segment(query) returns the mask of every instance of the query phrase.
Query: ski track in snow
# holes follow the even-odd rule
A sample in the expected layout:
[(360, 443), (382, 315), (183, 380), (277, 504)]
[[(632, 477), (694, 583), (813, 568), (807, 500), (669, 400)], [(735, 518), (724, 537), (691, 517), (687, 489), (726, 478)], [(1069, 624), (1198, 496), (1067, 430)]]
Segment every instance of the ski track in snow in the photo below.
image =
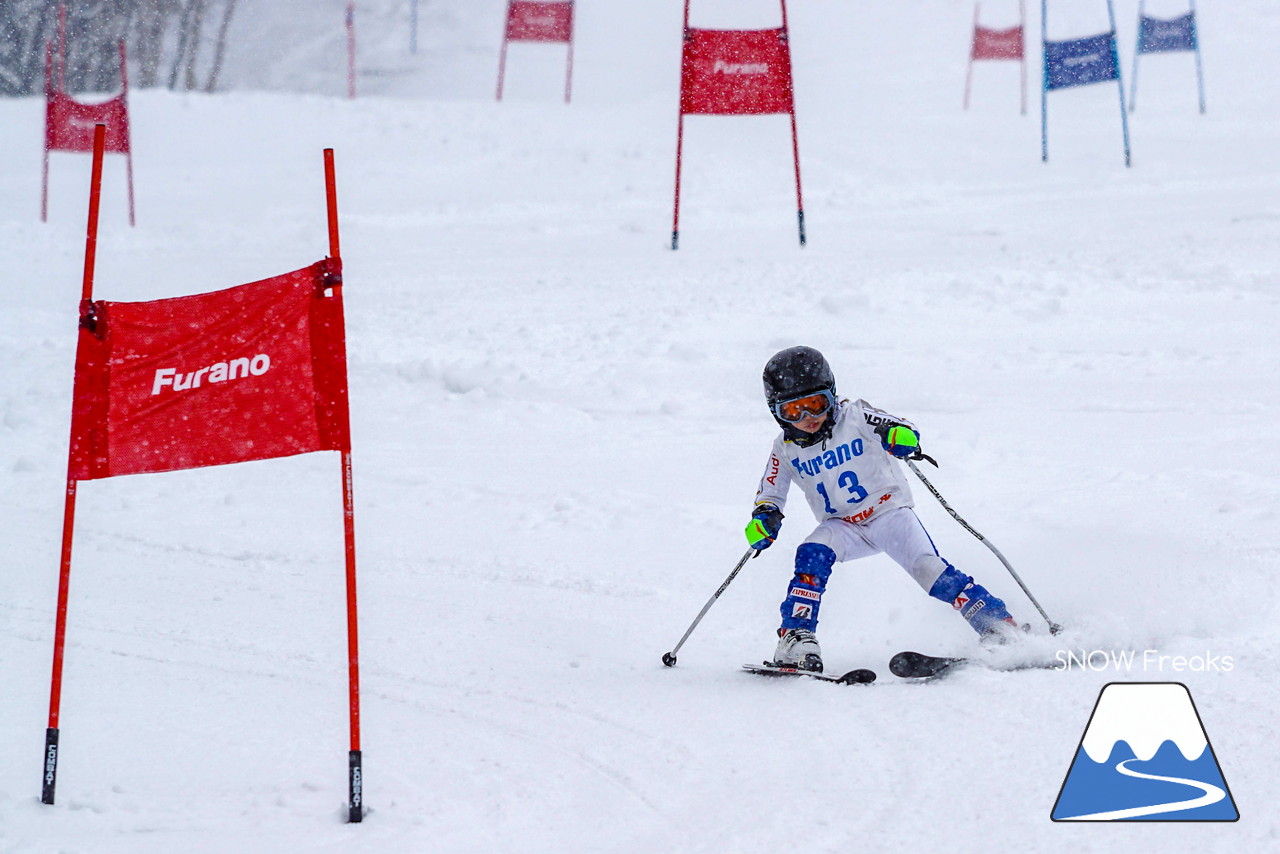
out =
[[(573, 105), (561, 104), (565, 51), (556, 45), (512, 45), (503, 104), (492, 102), (504, 2), (421, 3), (420, 53), (407, 53), (407, 0), (359, 3), (360, 99), (345, 99), (343, 0), (296, 4), (244, 0), (221, 95), (131, 92), (139, 224), (127, 228), (121, 159), (106, 161), (95, 296), (137, 301), (212, 290), (298, 268), (326, 253), (320, 149), (336, 149), (353, 428), (367, 821), (345, 825), (346, 691), (339, 462), (330, 454), (80, 484), (55, 808), (39, 805), (89, 164), (83, 156), (52, 155), (49, 223), (38, 222), (42, 98), (0, 100), (0, 240), (6, 307), (0, 314), (0, 673), (0, 854), (208, 854), (273, 852), (711, 854), (878, 852), (1265, 851), (1280, 833), (1274, 801), (1280, 500), (1278, 329), (1280, 325), (1280, 92), (1262, 70), (1280, 36), (1280, 9), (1199, 8), (1209, 112), (1197, 114), (1191, 56), (1144, 56), (1132, 170), (1123, 168), (1114, 88), (1050, 92), (1050, 163), (1039, 162), (1039, 116), (1018, 116), (1016, 64), (977, 64), (970, 111), (960, 109), (973, 6), (966, 0), (789, 3), (808, 245), (797, 247), (789, 123), (782, 117), (687, 118), (679, 252), (669, 251), (682, 3), (579, 0)], [(928, 475), (949, 502), (1008, 557), (1064, 634), (1049, 639), (1032, 607), (990, 553), (913, 485), (920, 515), (945, 557), (995, 590), (1037, 628), (1025, 654), (1135, 649), (1138, 667), (1068, 672), (967, 669), (931, 684), (904, 684), (886, 671), (894, 651), (973, 655), (968, 627), (881, 557), (838, 566), (824, 599), (820, 635), (830, 670), (876, 669), (876, 690), (744, 677), (739, 663), (769, 655), (793, 552), (812, 524), (794, 493), (778, 546), (744, 567), (667, 669), (659, 661), (731, 568), (774, 426), (760, 400), (759, 369), (774, 351), (800, 342), (829, 356), (843, 393), (914, 419), (942, 468)], [(1123, 822), (1106, 830), (1050, 822), (1050, 812), (1100, 688), (1110, 681), (1182, 681), (1190, 688), (1243, 819), (1233, 824)], [(776, 27), (777, 0), (694, 0), (694, 26)], [(1105, 3), (1054, 6), (1051, 38), (1105, 31)], [(1143, 649), (1169, 656), (1231, 656), (1233, 670), (1142, 669)], [(1117, 0), (1119, 47), (1128, 85), (1138, 0)], [(1028, 3), (1029, 73), (1035, 85), (1039, 4)], [(1016, 2), (982, 5), (984, 24), (1012, 25)], [(1148, 15), (1182, 15), (1182, 0), (1145, 0)]]

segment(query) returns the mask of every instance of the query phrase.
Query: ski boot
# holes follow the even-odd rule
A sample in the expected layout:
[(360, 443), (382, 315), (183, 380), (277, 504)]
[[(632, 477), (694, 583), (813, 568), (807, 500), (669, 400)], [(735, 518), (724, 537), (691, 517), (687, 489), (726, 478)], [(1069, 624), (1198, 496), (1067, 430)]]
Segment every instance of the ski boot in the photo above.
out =
[(950, 603), (979, 635), (981, 642), (1003, 644), (1015, 637), (1013, 633), (1019, 629), (1019, 625), (1008, 612), (1003, 601), (974, 581), (972, 577), (960, 572), (949, 564), (933, 585), (929, 592), (930, 596)]
[(773, 664), (784, 667), (792, 667), (801, 670), (821, 673), (823, 669), (820, 647), (813, 632), (802, 628), (778, 629), (779, 639), (774, 655)]

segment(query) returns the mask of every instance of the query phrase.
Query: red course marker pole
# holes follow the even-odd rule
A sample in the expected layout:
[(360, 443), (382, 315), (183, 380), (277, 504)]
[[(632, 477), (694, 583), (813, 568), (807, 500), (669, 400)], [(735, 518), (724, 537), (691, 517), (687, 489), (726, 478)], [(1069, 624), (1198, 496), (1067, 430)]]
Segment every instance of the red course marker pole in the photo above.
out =
[[(360, 708), (356, 566), (352, 464), (350, 441), (341, 451), (341, 464), (343, 492), (347, 614), (349, 690), (349, 718), (350, 738), (348, 771), (349, 793), (349, 822), (360, 823), (363, 817), (362, 754), (360, 740)], [(324, 160), (330, 251), (330, 258), (340, 265), (340, 251), (335, 170), (333, 149), (324, 149)], [(341, 280), (333, 284), (334, 298), (341, 299)]]
[(565, 89), (565, 104), (570, 103), (571, 97), (574, 49), (576, 7), (576, 2), (570, 2), (570, 10), (569, 8), (570, 22)]
[[(127, 148), (126, 153), (126, 167), (128, 191), (129, 221), (131, 227), (135, 225), (135, 204), (132, 153), (131, 126), (126, 135)], [(122, 91), (127, 104), (128, 91), (127, 58), (125, 42), (121, 39), (119, 47), (122, 87)]]
[[(797, 129), (794, 95), (794, 90), (790, 95), (791, 102), (790, 119), (793, 142), (793, 152), (796, 180), (798, 219), (799, 242), (802, 247), (806, 245), (805, 220), (804, 216)], [(789, 32), (785, 0), (781, 0), (782, 20), (783, 30), (789, 40)], [(790, 49), (788, 44), (788, 56), (790, 56)]]
[(356, 96), (356, 46), (354, 20), (355, 4), (353, 2), (348, 4), (345, 17), (345, 24), (347, 32), (348, 50), (348, 97), (353, 100)]
[[(57, 603), (55, 635), (41, 800), (44, 804), (54, 805), (55, 798), (60, 722), (60, 706), (66, 632), (77, 481), (68, 475), (66, 490), (61, 557)], [(106, 126), (99, 123), (95, 128), (90, 195), (81, 301), (81, 335), (94, 335), (93, 329), (85, 327), (85, 320), (90, 316), (95, 265)]]

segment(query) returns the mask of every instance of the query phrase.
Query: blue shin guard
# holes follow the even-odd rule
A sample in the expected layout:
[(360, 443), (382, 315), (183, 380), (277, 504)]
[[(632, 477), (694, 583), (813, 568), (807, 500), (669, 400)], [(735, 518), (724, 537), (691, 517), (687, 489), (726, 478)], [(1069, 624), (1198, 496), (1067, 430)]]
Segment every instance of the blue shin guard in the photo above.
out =
[(1013, 621), (1002, 600), (974, 581), (972, 577), (960, 572), (949, 564), (930, 589), (929, 595), (952, 605), (979, 635), (986, 635), (1002, 623), (1012, 623)]
[(795, 573), (780, 608), (782, 619), (781, 626), (783, 630), (796, 628), (816, 630), (820, 602), (835, 561), (835, 552), (827, 546), (819, 543), (803, 543), (796, 550)]

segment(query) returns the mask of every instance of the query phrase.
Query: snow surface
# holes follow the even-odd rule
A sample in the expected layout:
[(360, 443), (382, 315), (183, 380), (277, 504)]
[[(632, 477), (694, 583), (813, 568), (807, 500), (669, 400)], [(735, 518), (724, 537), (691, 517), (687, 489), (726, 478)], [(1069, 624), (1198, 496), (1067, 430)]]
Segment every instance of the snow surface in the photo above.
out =
[[(0, 101), (0, 253), (6, 308), (0, 315), (0, 522), (6, 549), (0, 580), (0, 852), (430, 852), (1263, 851), (1277, 848), (1280, 462), (1277, 458), (1280, 88), (1275, 85), (1280, 8), (1199, 3), (1209, 112), (1198, 115), (1190, 55), (1144, 57), (1130, 169), (1123, 168), (1116, 89), (1103, 85), (1051, 94), (1050, 163), (1040, 163), (1033, 38), (1031, 114), (1017, 114), (1017, 66), (990, 62), (975, 69), (972, 109), (960, 110), (972, 7), (961, 0), (796, 0), (790, 9), (809, 247), (797, 247), (788, 121), (782, 117), (688, 119), (681, 250), (669, 251), (681, 2), (581, 0), (573, 105), (561, 104), (563, 48), (513, 46), (505, 103), (492, 102), (503, 0), (424, 1), (422, 53), (407, 53), (407, 1), (361, 3), (361, 99), (346, 100), (340, 47), (318, 22), (341, 2), (256, 7), (259, 34), (297, 31), (312, 47), (283, 45), (228, 73), (231, 95), (133, 94), (139, 225), (127, 228), (121, 160), (108, 162), (95, 295), (131, 301), (212, 290), (298, 268), (326, 253), (321, 148), (337, 149), (352, 391), (367, 820), (344, 824), (347, 723), (339, 461), (331, 454), (81, 484), (77, 511), (57, 806), (39, 805), (89, 159), (54, 154), (49, 224), (38, 222), (42, 100)], [(967, 670), (933, 685), (903, 685), (884, 665), (897, 649), (973, 653), (972, 632), (883, 557), (839, 566), (825, 600), (820, 635), (831, 671), (872, 665), (883, 674), (871, 688), (753, 679), (737, 666), (769, 655), (793, 549), (812, 525), (797, 497), (778, 546), (746, 566), (667, 669), (659, 663), (744, 551), (741, 532), (774, 427), (761, 402), (758, 371), (772, 352), (802, 342), (826, 352), (844, 393), (915, 419), (940, 467), (930, 477), (955, 508), (1003, 551), (1065, 634), (1031, 638), (1034, 652), (1138, 652), (1135, 665), (1059, 672)], [(1130, 680), (1183, 681), (1190, 689), (1242, 816), (1236, 824), (1053, 825), (1048, 816), (1102, 685)], [(918, 487), (919, 512), (946, 556), (1003, 595), (1021, 619), (1043, 624), (996, 560)], [(696, 26), (773, 26), (772, 1), (696, 0)], [(1077, 3), (1052, 21), (1054, 38), (1100, 31)], [(1126, 75), (1136, 29), (1136, 0), (1116, 3)], [(988, 0), (984, 23), (1013, 23), (1017, 5)], [(1178, 14), (1181, 4), (1149, 2), (1151, 14)]]

